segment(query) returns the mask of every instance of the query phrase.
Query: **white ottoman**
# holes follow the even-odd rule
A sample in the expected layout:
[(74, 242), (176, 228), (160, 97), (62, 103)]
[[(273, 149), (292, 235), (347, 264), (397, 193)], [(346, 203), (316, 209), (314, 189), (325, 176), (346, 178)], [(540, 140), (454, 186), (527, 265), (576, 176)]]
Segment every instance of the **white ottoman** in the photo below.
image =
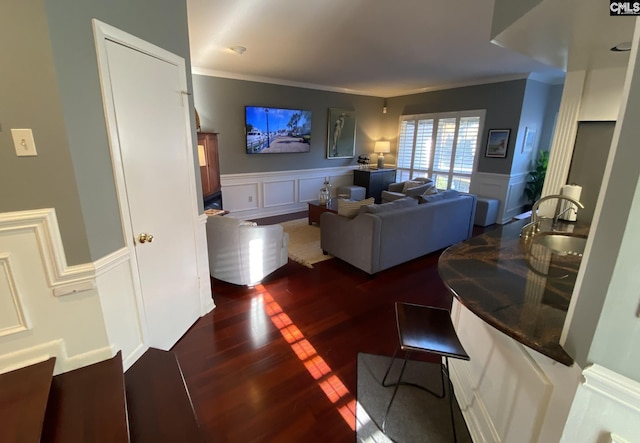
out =
[(353, 185), (343, 186), (338, 187), (337, 192), (337, 196), (346, 198), (350, 200), (364, 200), (366, 196), (366, 190), (364, 187)]
[(499, 205), (499, 200), (495, 199), (481, 197), (477, 197), (477, 203), (474, 221), (474, 224), (480, 226), (484, 227), (493, 224), (497, 223), (497, 217)]

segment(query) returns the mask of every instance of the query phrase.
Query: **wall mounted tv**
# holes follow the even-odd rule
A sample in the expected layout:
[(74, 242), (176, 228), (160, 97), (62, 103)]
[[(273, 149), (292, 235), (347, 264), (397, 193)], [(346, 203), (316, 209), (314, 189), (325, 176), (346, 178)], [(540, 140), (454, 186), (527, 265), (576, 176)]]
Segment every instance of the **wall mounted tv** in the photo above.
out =
[(246, 152), (250, 154), (297, 153), (310, 151), (311, 129), (311, 111), (268, 107), (245, 106)]

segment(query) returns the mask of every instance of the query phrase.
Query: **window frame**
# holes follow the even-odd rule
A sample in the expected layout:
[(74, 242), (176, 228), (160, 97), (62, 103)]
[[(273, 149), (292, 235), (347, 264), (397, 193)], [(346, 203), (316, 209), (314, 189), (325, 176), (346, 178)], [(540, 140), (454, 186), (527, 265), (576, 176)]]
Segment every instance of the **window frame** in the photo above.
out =
[[(401, 115), (399, 119), (398, 140), (398, 149), (396, 157), (396, 169), (402, 180), (423, 176), (433, 177), (435, 174), (441, 176), (447, 175), (447, 189), (450, 189), (453, 181), (456, 177), (469, 178), (470, 186), (477, 169), (479, 158), (479, 153), (482, 149), (483, 132), (486, 110), (483, 109), (461, 111), (417, 114)], [(455, 160), (455, 156), (458, 145), (458, 136), (460, 129), (460, 119), (470, 117), (479, 117), (477, 141), (471, 171), (469, 174), (453, 172)], [(440, 120), (456, 118), (456, 124), (448, 171), (439, 170), (435, 170), (434, 163), (436, 153), (435, 144), (438, 133), (438, 127)], [(429, 166), (426, 170), (416, 166), (415, 162), (416, 158), (416, 144), (419, 127), (419, 121), (425, 121), (428, 120), (433, 120), (431, 139), (431, 146), (429, 154)], [(399, 166), (401, 144), (402, 126), (405, 121), (412, 121), (414, 124), (409, 168)], [(408, 177), (404, 178), (407, 173)]]

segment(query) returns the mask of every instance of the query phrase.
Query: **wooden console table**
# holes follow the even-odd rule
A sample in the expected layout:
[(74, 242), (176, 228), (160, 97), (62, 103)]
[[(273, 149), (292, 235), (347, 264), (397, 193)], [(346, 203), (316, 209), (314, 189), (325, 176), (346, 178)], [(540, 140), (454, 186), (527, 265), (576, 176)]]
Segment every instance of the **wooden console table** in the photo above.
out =
[(366, 198), (374, 197), (376, 203), (381, 203), (381, 194), (383, 190), (387, 190), (388, 186), (396, 181), (396, 169), (366, 169), (360, 170), (358, 169), (353, 171), (353, 184), (359, 186), (366, 188)]

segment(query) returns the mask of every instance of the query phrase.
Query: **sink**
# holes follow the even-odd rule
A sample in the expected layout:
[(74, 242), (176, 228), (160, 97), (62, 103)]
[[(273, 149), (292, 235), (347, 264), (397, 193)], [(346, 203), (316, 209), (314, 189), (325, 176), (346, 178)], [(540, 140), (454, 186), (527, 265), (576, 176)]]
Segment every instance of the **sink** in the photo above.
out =
[(536, 235), (531, 242), (531, 246), (538, 245), (545, 247), (553, 253), (559, 255), (569, 255), (582, 256), (586, 245), (587, 237), (582, 235), (567, 233), (549, 233), (543, 232)]

